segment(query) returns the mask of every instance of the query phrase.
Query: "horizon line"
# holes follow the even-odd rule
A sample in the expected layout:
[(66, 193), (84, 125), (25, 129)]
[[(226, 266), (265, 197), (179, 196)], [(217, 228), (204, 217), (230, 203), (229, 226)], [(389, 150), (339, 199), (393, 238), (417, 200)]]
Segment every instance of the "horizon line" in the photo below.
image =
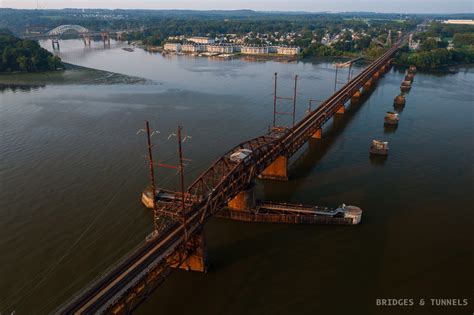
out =
[(474, 12), (454, 12), (450, 13), (446, 12), (431, 13), (423, 12), (414, 12), (410, 13), (404, 12), (383, 12), (363, 10), (357, 11), (333, 11), (329, 10), (321, 11), (292, 10), (258, 10), (242, 8), (243, 9), (177, 9), (179, 8), (171, 9), (143, 8), (111, 8), (97, 7), (93, 8), (87, 7), (82, 8), (80, 7), (47, 8), (22, 8), (4, 7), (0, 7), (0, 10), (4, 9), (17, 10), (39, 10), (37, 11), (56, 10), (58, 11), (63, 10), (106, 10), (110, 11), (121, 10), (125, 11), (130, 10), (160, 11), (185, 11), (208, 12), (228, 12), (249, 11), (259, 13), (301, 13), (312, 14), (319, 13), (330, 14), (353, 13), (364, 13), (387, 14), (394, 14), (415, 15), (419, 14), (430, 15), (473, 15), (474, 19)]

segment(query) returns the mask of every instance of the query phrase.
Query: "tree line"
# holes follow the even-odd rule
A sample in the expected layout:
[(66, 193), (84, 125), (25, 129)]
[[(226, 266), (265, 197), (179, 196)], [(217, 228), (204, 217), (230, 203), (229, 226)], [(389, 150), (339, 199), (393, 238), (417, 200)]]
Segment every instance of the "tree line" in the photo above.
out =
[(49, 52), (41, 47), (36, 41), (27, 40), (23, 40), (14, 36), (7, 30), (0, 29), (0, 72), (35, 72), (51, 70), (55, 70), (63, 67), (59, 57), (53, 55)]
[(352, 33), (346, 30), (338, 40), (330, 45), (324, 45), (319, 41), (325, 33), (316, 32), (316, 41), (307, 46), (302, 46), (304, 49), (302, 53), (303, 57), (312, 56), (358, 56), (362, 55), (370, 59), (374, 59), (381, 55), (385, 50), (386, 46), (388, 45), (387, 40), (389, 33), (391, 29), (391, 43), (396, 42), (398, 35), (398, 31), (405, 33), (415, 27), (419, 21), (418, 19), (410, 19), (405, 21), (387, 20), (378, 20), (368, 21), (354, 28), (349, 26), (343, 22), (339, 22), (338, 28), (327, 28), (327, 32), (337, 33), (339, 31), (350, 28), (357, 32), (357, 37), (353, 38)]
[(397, 64), (409, 66), (413, 65), (420, 68), (436, 68), (460, 64), (470, 64), (474, 63), (474, 26), (470, 25), (461, 25), (445, 24), (437, 22), (433, 22), (426, 31), (419, 33), (414, 36), (414, 40), (420, 40), (420, 47), (414, 51), (410, 50), (408, 46), (405, 46), (400, 50), (396, 59)]

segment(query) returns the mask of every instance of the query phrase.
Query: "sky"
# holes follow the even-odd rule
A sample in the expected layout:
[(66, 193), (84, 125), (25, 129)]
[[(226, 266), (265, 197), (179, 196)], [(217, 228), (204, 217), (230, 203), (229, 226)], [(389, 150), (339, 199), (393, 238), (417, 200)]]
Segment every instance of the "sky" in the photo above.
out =
[(307, 11), (312, 12), (329, 11), (333, 12), (352, 11), (360, 11), (406, 13), (474, 13), (474, 0), (237, 0), (231, 1), (225, 0), (104, 0), (0, 0), (0, 7), (5, 8), (40, 8), (45, 9), (74, 8), (106, 8), (113, 9), (117, 8), (130, 9), (177, 9), (218, 10), (250, 9), (261, 11)]

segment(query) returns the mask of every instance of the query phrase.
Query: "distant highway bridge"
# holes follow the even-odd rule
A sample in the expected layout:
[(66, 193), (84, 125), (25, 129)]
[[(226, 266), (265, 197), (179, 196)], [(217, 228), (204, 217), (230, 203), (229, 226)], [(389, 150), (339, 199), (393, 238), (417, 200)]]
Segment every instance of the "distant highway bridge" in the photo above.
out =
[[(210, 217), (218, 215), (223, 208), (232, 204), (237, 211), (246, 207), (251, 197), (254, 182), (256, 178), (279, 180), (287, 180), (288, 159), (296, 152), (311, 138), (320, 138), (323, 125), (336, 114), (344, 114), (346, 103), (353, 98), (359, 98), (364, 91), (369, 91), (377, 79), (390, 68), (393, 57), (404, 39), (400, 39), (397, 43), (315, 109), (311, 111), (300, 121), (290, 128), (272, 128), (267, 134), (242, 143), (221, 156), (182, 193), (177, 195), (174, 201), (154, 205), (154, 211), (168, 215), (177, 219), (170, 222), (164, 229), (151, 234), (138, 248), (125, 257), (100, 278), (76, 295), (57, 310), (58, 314), (93, 314), (97, 313), (128, 314), (135, 308), (165, 279), (174, 268), (201, 271), (206, 271), (206, 251), (203, 227)], [(246, 152), (246, 157), (236, 161), (230, 157), (237, 152)], [(156, 198), (152, 190), (152, 198)]]
[(61, 25), (43, 34), (28, 34), (21, 37), (27, 39), (51, 39), (52, 41), (53, 49), (59, 48), (59, 40), (63, 35), (74, 34), (82, 38), (86, 46), (90, 46), (92, 38), (100, 36), (105, 44), (110, 44), (110, 38), (114, 37), (118, 40), (122, 40), (124, 34), (143, 30), (143, 28), (139, 29), (116, 30), (102, 31), (92, 31), (80, 25)]

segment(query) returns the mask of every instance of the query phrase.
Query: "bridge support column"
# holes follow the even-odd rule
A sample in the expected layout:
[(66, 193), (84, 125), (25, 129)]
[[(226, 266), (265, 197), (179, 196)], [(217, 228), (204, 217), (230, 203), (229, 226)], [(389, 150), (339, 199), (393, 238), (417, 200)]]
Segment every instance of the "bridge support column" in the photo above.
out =
[(372, 79), (370, 79), (364, 84), (363, 88), (365, 88), (363, 89), (367, 91), (368, 89), (369, 91), (372, 86)]
[(375, 80), (379, 79), (380, 75), (380, 73), (379, 72), (375, 72), (373, 76), (373, 77)]
[(352, 99), (359, 99), (361, 97), (361, 93), (358, 89), (352, 96)]
[(259, 176), (260, 179), (269, 179), (274, 180), (287, 181), (288, 179), (288, 158), (284, 155), (280, 156), (262, 172)]
[(53, 50), (60, 50), (59, 40), (60, 39), (54, 38), (50, 41), (52, 41), (52, 46)]
[[(171, 264), (171, 267), (177, 268), (189, 271), (207, 272), (207, 250), (204, 231), (201, 231), (193, 236), (189, 239), (186, 245), (186, 257), (182, 263), (178, 266), (179, 263)], [(173, 258), (173, 260), (179, 260), (179, 255), (183, 253), (177, 252)]]
[(105, 33), (101, 33), (102, 40), (104, 45), (104, 47), (109, 46), (110, 46), (110, 36), (109, 34), (104, 32)]
[(316, 139), (321, 139), (322, 137), (322, 130), (321, 128), (317, 130), (311, 137), (311, 138)]
[(247, 189), (240, 192), (230, 201), (228, 203), (228, 207), (232, 209), (232, 210), (236, 210), (240, 211), (252, 209), (256, 207), (256, 197), (255, 186), (253, 185)]
[(91, 46), (91, 37), (89, 36), (83, 36), (84, 45), (87, 46)]
[(340, 105), (337, 110), (336, 113), (337, 114), (344, 114), (345, 112), (345, 108), (344, 104), (340, 104)]

